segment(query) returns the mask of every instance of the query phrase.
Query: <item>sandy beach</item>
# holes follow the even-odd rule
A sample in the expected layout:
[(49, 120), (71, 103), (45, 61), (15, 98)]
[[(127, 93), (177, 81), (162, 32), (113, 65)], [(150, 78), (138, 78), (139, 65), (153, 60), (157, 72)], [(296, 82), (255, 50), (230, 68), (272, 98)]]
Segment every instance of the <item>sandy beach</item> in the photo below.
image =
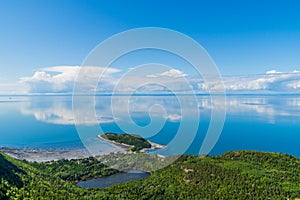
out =
[(0, 151), (5, 153), (17, 159), (22, 160), (26, 160), (32, 162), (36, 161), (37, 162), (43, 162), (62, 159), (76, 159), (89, 157), (92, 155), (85, 149), (64, 150), (42, 149), (36, 149), (18, 148), (14, 148), (0, 147)]
[[(83, 148), (70, 150), (68, 149), (40, 149), (22, 148), (18, 148), (0, 147), (0, 151), (5, 153), (17, 159), (22, 160), (26, 160), (30, 162), (43, 162), (62, 159), (77, 159), (84, 158), (92, 156), (99, 156), (107, 154), (109, 152), (98, 153), (100, 154), (95, 155), (91, 155), (89, 151), (88, 150)], [(102, 135), (97, 135), (97, 138), (101, 140), (121, 148), (120, 150), (113, 152), (113, 153), (125, 151), (129, 151), (133, 146), (128, 144), (120, 143), (106, 139), (106, 138), (102, 137)], [(154, 150), (159, 149), (166, 148), (166, 146), (149, 141), (147, 141), (151, 144), (151, 148), (145, 148), (140, 151), (140, 152), (145, 153), (150, 150)]]

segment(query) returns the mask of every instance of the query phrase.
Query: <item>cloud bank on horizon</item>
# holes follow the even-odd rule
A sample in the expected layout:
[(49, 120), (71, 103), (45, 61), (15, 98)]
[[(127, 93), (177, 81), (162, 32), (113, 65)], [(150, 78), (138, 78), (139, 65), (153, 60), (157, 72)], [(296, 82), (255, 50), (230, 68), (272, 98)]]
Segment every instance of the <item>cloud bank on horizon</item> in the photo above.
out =
[[(19, 83), (28, 85), (27, 93), (72, 93), (74, 85), (74, 82), (81, 68), (80, 66), (57, 66), (51, 67), (43, 68), (37, 71), (30, 77), (21, 77)], [(104, 80), (107, 85), (106, 86), (110, 88), (114, 85), (114, 81), (108, 75), (118, 72), (120, 70), (111, 68), (106, 70), (104, 67), (86, 66), (84, 72), (86, 75), (84, 79), (82, 84), (84, 84), (88, 86), (90, 82), (99, 80), (97, 74), (103, 73)]]
[[(172, 69), (158, 73), (133, 75), (122, 81), (122, 85), (117, 87), (120, 90), (116, 90), (119, 80), (122, 76), (119, 75), (121, 70), (114, 68), (110, 68), (106, 70), (102, 67), (90, 66), (85, 68), (86, 78), (79, 84), (84, 84), (91, 93), (95, 92), (95, 88), (88, 86), (93, 81), (98, 80), (98, 73), (104, 73), (99, 86), (98, 86), (95, 93), (110, 93), (114, 92), (125, 93), (133, 92), (132, 90), (137, 83), (146, 82), (153, 83), (142, 86), (140, 90), (134, 92), (147, 93), (170, 93), (170, 90), (163, 85), (175, 85), (176, 91), (172, 92), (188, 93), (192, 90), (196, 93), (209, 93), (209, 91), (218, 91), (222, 86), (218, 83), (213, 81), (208, 83), (204, 81), (201, 77), (192, 76), (176, 69)], [(270, 93), (300, 93), (300, 71), (286, 72), (279, 72), (275, 70), (271, 70), (263, 74), (243, 76), (223, 76), (223, 83), (226, 93), (232, 94), (239, 93), (263, 94)], [(37, 71), (30, 77), (21, 77), (19, 83), (28, 85), (27, 93), (47, 93), (72, 94), (74, 83), (81, 66), (56, 66), (52, 67), (43, 68)], [(189, 81), (191, 88), (191, 90), (187, 90), (181, 83), (183, 78)], [(155, 82), (161, 83), (156, 86)]]

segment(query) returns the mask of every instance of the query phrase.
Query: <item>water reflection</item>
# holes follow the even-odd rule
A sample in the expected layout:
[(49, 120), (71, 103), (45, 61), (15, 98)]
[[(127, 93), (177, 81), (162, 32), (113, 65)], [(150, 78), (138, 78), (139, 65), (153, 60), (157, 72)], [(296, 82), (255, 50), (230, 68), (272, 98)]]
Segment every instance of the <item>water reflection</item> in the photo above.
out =
[[(135, 123), (145, 125), (150, 122), (151, 117), (157, 117), (172, 122), (180, 122), (182, 116), (180, 105), (175, 96), (135, 96), (131, 97), (129, 103), (124, 96), (115, 97), (114, 110), (118, 115), (112, 112), (112, 104), (110, 96), (97, 96), (95, 100), (81, 96), (82, 106), (75, 108), (75, 112), (80, 113), (80, 119), (77, 123), (92, 124), (90, 125), (109, 123), (115, 122), (119, 120), (129, 112), (132, 118)], [(251, 117), (255, 120), (260, 120), (269, 123), (275, 123), (282, 120), (291, 119), (296, 122), (300, 121), (300, 97), (296, 96), (228, 96), (225, 104), (226, 108), (227, 116), (232, 116)], [(22, 114), (34, 116), (36, 120), (48, 123), (59, 124), (74, 124), (74, 119), (72, 107), (72, 98), (69, 96), (40, 96), (38, 97), (27, 97), (27, 102), (22, 104), (19, 108)], [(216, 101), (213, 105), (209, 96), (198, 96), (198, 108), (202, 119), (209, 119), (212, 106), (216, 109), (223, 109), (224, 103)], [(196, 113), (195, 109), (191, 106), (187, 112), (191, 117)], [(91, 109), (95, 109), (95, 113), (86, 112)], [(187, 103), (190, 99), (187, 96), (186, 99)], [(129, 104), (129, 111), (125, 105)], [(22, 101), (26, 101), (23, 97)]]
[[(113, 104), (110, 96), (97, 96), (93, 98), (81, 96), (80, 105), (76, 107), (74, 112), (78, 113), (77, 125), (83, 125), (87, 131), (89, 127), (103, 127), (103, 131), (136, 133), (149, 138), (158, 143), (167, 144), (174, 139), (183, 119), (188, 119), (188, 128), (178, 141), (190, 140), (190, 137), (196, 137), (187, 152), (193, 154), (198, 154), (211, 117), (212, 108), (219, 110), (224, 109), (224, 102), (218, 101), (212, 102), (209, 96), (197, 96), (197, 101), (193, 102), (190, 96), (184, 97), (182, 103), (186, 105), (184, 112), (180, 109), (180, 101), (174, 96), (133, 96), (129, 98), (122, 96), (115, 97)], [(90, 152), (97, 152), (94, 154), (101, 154), (116, 150), (116, 148), (96, 138), (98, 133), (86, 131), (80, 135), (75, 128), (71, 96), (0, 96), (0, 146), (4, 147), (29, 148), (41, 147), (65, 149), (69, 150), (71, 145), (74, 150), (88, 146)], [(227, 112), (225, 125), (220, 138), (212, 153), (219, 154), (229, 150), (244, 149), (251, 149), (269, 151), (277, 151), (300, 156), (299, 148), (300, 114), (300, 96), (292, 95), (265, 96), (247, 95), (228, 96), (225, 103)], [(164, 128), (155, 136), (143, 131), (143, 128), (153, 124), (158, 130), (162, 124)], [(195, 116), (200, 113), (199, 129), (196, 136), (191, 134), (189, 127), (195, 124)], [(133, 129), (123, 130), (117, 126), (134, 124)], [(142, 129), (135, 129), (136, 125)], [(180, 147), (180, 143), (176, 146)]]

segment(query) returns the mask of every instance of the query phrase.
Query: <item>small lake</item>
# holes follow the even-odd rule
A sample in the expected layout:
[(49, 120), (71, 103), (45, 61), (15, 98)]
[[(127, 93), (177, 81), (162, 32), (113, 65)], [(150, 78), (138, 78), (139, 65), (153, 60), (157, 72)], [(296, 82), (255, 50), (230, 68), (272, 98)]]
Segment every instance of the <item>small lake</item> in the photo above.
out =
[(150, 176), (150, 174), (148, 173), (136, 170), (133, 170), (126, 173), (119, 173), (104, 177), (85, 181), (82, 181), (76, 184), (79, 186), (85, 188), (105, 188), (113, 185), (127, 182), (141, 179)]

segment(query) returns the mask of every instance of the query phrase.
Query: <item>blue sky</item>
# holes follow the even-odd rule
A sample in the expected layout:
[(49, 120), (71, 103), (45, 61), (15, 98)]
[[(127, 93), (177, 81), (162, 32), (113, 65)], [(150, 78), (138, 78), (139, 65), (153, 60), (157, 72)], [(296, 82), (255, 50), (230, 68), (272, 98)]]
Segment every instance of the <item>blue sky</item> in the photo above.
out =
[(134, 28), (151, 26), (169, 28), (183, 33), (193, 38), (205, 48), (214, 60), (222, 74), (236, 76), (261, 74), (273, 69), (283, 72), (291, 72), (295, 70), (300, 70), (300, 16), (299, 11), (300, 1), (212, 1), (160, 1), (156, 0), (148, 1), (113, 1), (45, 0), (41, 1), (37, 0), (18, 1), (14, 0), (0, 0), (0, 90), (14, 90), (20, 86), (15, 84), (23, 77), (29, 77), (42, 68), (54, 66), (78, 66), (95, 46), (110, 36), (119, 32)]

